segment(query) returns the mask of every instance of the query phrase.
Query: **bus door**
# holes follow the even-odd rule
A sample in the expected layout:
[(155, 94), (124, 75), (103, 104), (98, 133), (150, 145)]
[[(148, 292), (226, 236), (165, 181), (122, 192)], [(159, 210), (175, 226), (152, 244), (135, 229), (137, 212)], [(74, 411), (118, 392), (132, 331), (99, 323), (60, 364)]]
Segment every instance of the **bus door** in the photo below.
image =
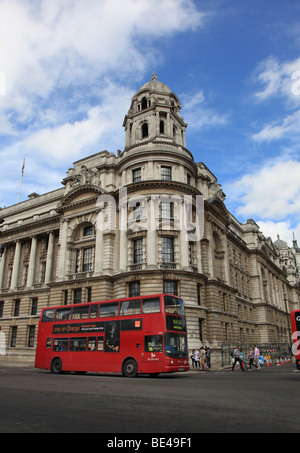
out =
[(147, 367), (157, 363), (163, 361), (163, 335), (145, 335), (144, 338), (144, 351), (142, 355), (142, 360)]
[(43, 356), (43, 365), (45, 368), (49, 368), (51, 366), (51, 362), (53, 353), (52, 354), (53, 347), (53, 343), (54, 339), (50, 337), (45, 339), (46, 340), (45, 347), (42, 352)]

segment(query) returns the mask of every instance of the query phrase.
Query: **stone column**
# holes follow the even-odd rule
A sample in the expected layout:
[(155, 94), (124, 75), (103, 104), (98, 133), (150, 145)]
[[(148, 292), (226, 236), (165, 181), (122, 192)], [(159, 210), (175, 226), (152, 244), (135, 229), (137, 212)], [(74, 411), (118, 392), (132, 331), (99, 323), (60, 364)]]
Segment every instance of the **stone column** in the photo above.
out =
[(128, 247), (127, 230), (127, 203), (123, 203), (120, 207), (120, 211), (121, 219), (123, 219), (120, 223), (120, 248), (119, 252), (120, 256), (119, 265), (119, 271), (122, 272), (126, 272), (127, 268), (127, 251)]
[(34, 283), (35, 265), (36, 258), (37, 242), (37, 238), (35, 235), (32, 239), (30, 255), (28, 271), (27, 282), (27, 287), (32, 287)]
[(155, 201), (150, 197), (148, 200), (148, 220), (147, 243), (147, 269), (157, 269), (157, 259), (156, 252), (157, 254), (156, 239), (156, 230), (155, 225), (156, 227), (155, 214)]
[(189, 244), (187, 231), (186, 226), (187, 219), (186, 208), (184, 203), (182, 203), (181, 210), (181, 222), (180, 241), (181, 263), (181, 268), (184, 270), (190, 270), (189, 253)]
[(67, 238), (68, 228), (68, 220), (64, 219), (62, 222), (60, 233), (60, 249), (59, 260), (57, 268), (57, 280), (61, 281), (64, 280), (65, 274), (66, 276), (67, 256), (67, 242), (68, 236)]
[(6, 254), (6, 249), (5, 247), (1, 258), (0, 265), (0, 288), (1, 290), (3, 286), (4, 272), (5, 268)]
[(21, 247), (21, 242), (22, 241), (18, 240), (15, 247), (14, 261), (12, 273), (11, 284), (10, 289), (13, 290), (17, 287), (18, 277), (20, 263)]
[(49, 283), (51, 280), (51, 274), (53, 262), (54, 244), (54, 240), (55, 236), (53, 231), (51, 231), (49, 235), (48, 247), (47, 256), (46, 268), (45, 275), (45, 284), (49, 284)]
[(103, 231), (100, 227), (99, 229), (96, 222), (96, 235), (95, 256), (95, 261), (94, 276), (98, 276), (102, 274), (103, 270)]

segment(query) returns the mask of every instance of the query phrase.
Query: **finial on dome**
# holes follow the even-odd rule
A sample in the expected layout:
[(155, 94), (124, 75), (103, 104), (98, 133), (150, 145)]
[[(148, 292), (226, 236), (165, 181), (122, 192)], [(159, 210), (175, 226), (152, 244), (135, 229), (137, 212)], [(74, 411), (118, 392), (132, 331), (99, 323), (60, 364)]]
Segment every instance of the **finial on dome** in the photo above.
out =
[(152, 76), (152, 81), (156, 81), (157, 80), (157, 76), (155, 72), (154, 72)]

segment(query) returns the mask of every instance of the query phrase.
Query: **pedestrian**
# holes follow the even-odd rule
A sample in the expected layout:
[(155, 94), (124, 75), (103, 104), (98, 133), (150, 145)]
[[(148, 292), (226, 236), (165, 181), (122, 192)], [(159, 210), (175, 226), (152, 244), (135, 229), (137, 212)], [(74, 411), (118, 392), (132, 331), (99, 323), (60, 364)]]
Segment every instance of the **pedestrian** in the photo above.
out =
[(247, 370), (248, 368), (245, 360), (245, 356), (243, 350), (244, 349), (241, 349), (240, 354), (240, 355), (242, 362), (242, 366), (244, 370)]
[(190, 357), (192, 361), (192, 366), (194, 369), (195, 365), (195, 349), (193, 349)]
[(204, 348), (202, 347), (201, 346), (200, 353), (200, 366), (202, 371), (207, 370), (209, 369), (206, 364), (206, 352)]
[(195, 353), (195, 366), (197, 369), (198, 365), (200, 369), (200, 355), (199, 350), (196, 350)]
[(206, 362), (208, 366), (208, 368), (211, 368), (211, 349), (209, 347), (205, 347), (206, 353)]
[(261, 370), (261, 367), (259, 362), (260, 356), (260, 352), (256, 345), (254, 345), (254, 363), (257, 367), (258, 370)]
[(254, 350), (251, 346), (249, 353), (249, 367), (251, 371), (253, 365), (256, 369), (258, 368), (256, 364), (254, 364)]
[(245, 371), (242, 365), (242, 362), (240, 352), (241, 347), (237, 347), (234, 351), (233, 356), (234, 359), (232, 367), (232, 371), (234, 371), (235, 366), (237, 362), (239, 362), (241, 370), (244, 371)]

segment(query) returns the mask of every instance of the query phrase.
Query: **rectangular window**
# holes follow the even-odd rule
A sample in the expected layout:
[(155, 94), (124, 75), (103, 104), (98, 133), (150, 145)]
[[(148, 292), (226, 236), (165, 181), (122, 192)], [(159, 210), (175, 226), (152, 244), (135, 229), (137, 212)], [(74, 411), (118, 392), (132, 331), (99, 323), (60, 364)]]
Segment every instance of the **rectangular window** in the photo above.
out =
[(111, 303), (107, 304), (101, 304), (100, 307), (100, 317), (111, 317), (118, 316), (119, 307), (119, 303)]
[(74, 351), (82, 352), (86, 350), (87, 338), (71, 338), (70, 341), (70, 346), (69, 350), (76, 352)]
[(50, 310), (45, 310), (43, 314), (42, 321), (43, 322), (53, 322), (55, 317), (55, 309), (48, 309)]
[(94, 235), (94, 227), (92, 225), (85, 227), (83, 230), (83, 237), (92, 236)]
[(170, 237), (162, 237), (162, 259), (164, 263), (174, 263), (174, 239)]
[(80, 304), (82, 300), (82, 290), (80, 289), (76, 289), (75, 291), (74, 289), (73, 298), (73, 303), (76, 304)]
[(145, 352), (163, 352), (163, 337), (160, 335), (154, 335), (150, 336), (145, 336)]
[(68, 346), (69, 340), (66, 338), (59, 338), (55, 339), (54, 338), (53, 345), (53, 351), (56, 352), (64, 352), (68, 351)]
[(38, 298), (32, 298), (31, 301), (31, 315), (34, 316), (37, 314), (38, 302)]
[(60, 309), (57, 309), (56, 314), (56, 316), (55, 320), (58, 321), (63, 321), (70, 320), (71, 314), (71, 308), (64, 308)]
[(161, 217), (164, 218), (170, 219), (173, 218), (173, 203), (161, 203)]
[(162, 166), (161, 169), (161, 179), (167, 181), (171, 181), (172, 179), (172, 168), (168, 166)]
[(92, 289), (93, 288), (90, 287), (86, 288), (86, 292), (87, 302), (91, 302), (92, 300)]
[(178, 282), (176, 281), (170, 281), (166, 280), (165, 282), (164, 280), (164, 293), (168, 294), (172, 294), (177, 296), (178, 294)]
[(88, 339), (88, 349), (86, 350), (91, 351), (96, 351), (96, 337), (91, 337), (89, 338)]
[(18, 330), (17, 326), (13, 326), (11, 329), (11, 342), (10, 344), (12, 348), (15, 348), (16, 347), (17, 337), (17, 328)]
[(83, 307), (74, 307), (73, 309), (72, 318), (73, 320), (78, 319), (88, 319), (89, 317), (89, 306), (85, 306)]
[(29, 348), (33, 348), (34, 347), (35, 331), (35, 326), (29, 326), (28, 337), (28, 346)]
[(18, 317), (20, 312), (20, 300), (18, 299), (19, 300), (15, 300), (14, 303), (14, 312), (13, 316), (16, 317)]
[(92, 305), (90, 308), (90, 318), (96, 318), (98, 317), (98, 313), (99, 307), (98, 305)]
[(143, 261), (143, 239), (136, 239), (138, 240), (134, 240), (134, 264), (141, 264)]
[(139, 203), (137, 203), (135, 208), (133, 212), (133, 219), (136, 221), (138, 221), (142, 219), (143, 215), (143, 209), (141, 204)]
[(141, 301), (139, 300), (135, 301), (129, 301), (121, 302), (120, 309), (120, 316), (133, 315), (135, 315), (140, 314), (141, 306)]
[(98, 351), (103, 351), (104, 349), (104, 338), (102, 337), (98, 337), (97, 350)]
[(4, 310), (4, 301), (0, 301), (0, 318), (4, 317), (3, 316)]
[(142, 301), (142, 312), (143, 314), (154, 313), (159, 313), (160, 311), (160, 299), (158, 298), (154, 298), (150, 299), (146, 299)]
[(141, 180), (141, 168), (140, 168), (133, 170), (132, 174), (133, 176), (133, 183), (140, 182)]
[(129, 283), (129, 297), (139, 297), (140, 295), (140, 282), (139, 281), (135, 282)]
[(91, 272), (93, 269), (93, 248), (86, 248), (88, 249), (84, 249), (83, 258), (83, 272)]

